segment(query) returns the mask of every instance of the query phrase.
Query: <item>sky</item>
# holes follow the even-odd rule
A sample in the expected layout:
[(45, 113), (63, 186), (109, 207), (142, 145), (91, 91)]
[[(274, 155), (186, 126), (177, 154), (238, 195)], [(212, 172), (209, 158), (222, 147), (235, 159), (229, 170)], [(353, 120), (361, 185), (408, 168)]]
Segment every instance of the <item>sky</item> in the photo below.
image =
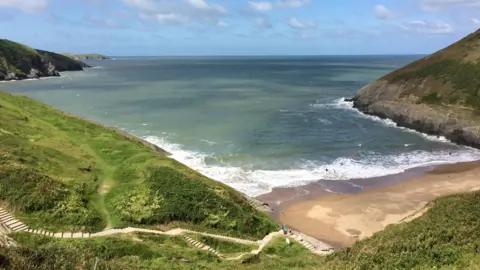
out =
[(112, 56), (201, 55), (350, 55), (373, 54), (428, 54), (444, 47), (480, 28), (480, 0), (250, 0), (32, 0), (0, 0), (0, 38), (7, 38), (36, 48), (60, 52), (85, 53), (100, 53)]

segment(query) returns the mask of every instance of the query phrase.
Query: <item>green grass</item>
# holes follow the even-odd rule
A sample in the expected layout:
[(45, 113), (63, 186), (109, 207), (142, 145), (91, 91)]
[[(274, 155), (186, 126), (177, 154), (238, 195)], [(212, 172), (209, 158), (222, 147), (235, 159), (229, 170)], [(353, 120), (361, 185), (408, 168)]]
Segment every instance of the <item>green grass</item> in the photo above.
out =
[(189, 234), (190, 237), (202, 243), (211, 247), (222, 254), (235, 254), (247, 252), (247, 253), (253, 250), (258, 248), (258, 245), (247, 245), (239, 243), (231, 242), (226, 240), (222, 240), (217, 238), (206, 236), (195, 234)]
[(434, 104), (440, 104), (442, 100), (441, 96), (436, 92), (435, 92), (428, 94), (422, 97), (421, 102), (421, 103)]
[(426, 103), (441, 103), (458, 103), (459, 100), (464, 105), (472, 107), (476, 109), (480, 109), (480, 96), (479, 92), (480, 86), (480, 63), (463, 62), (449, 59), (429, 64), (417, 70), (399, 74), (394, 76), (391, 80), (392, 82), (401, 81), (406, 81), (420, 78), (424, 79), (430, 76), (443, 83), (451, 83), (454, 91), (444, 98), (434, 93), (429, 94), (423, 97), (422, 101)]
[(259, 212), (240, 194), (226, 185), (208, 178), (194, 171), (159, 152), (154, 151), (135, 139), (129, 138), (112, 129), (103, 127), (78, 118), (71, 117), (46, 105), (24, 97), (0, 93), (0, 199), (6, 207), (29, 226), (54, 231), (97, 231), (107, 227), (145, 226), (153, 227), (175, 223), (183, 224), (202, 230), (254, 238), (260, 238), (276, 228), (276, 224), (264, 214)]
[(77, 54), (67, 53), (63, 53), (61, 54), (70, 58), (82, 60), (95, 59), (108, 59), (110, 58), (104, 55), (98, 54)]
[(403, 84), (398, 97), (407, 97), (411, 95), (418, 97), (420, 103), (454, 105), (461, 105), (461, 107), (469, 107), (480, 111), (480, 30), (477, 31), (454, 43), (447, 47), (384, 76), (382, 79), (386, 80), (392, 83), (398, 83)]
[[(11, 236), (23, 247), (6, 249), (0, 247), (0, 253), (9, 258), (11, 263), (11, 269), (27, 269), (33, 265), (38, 269), (72, 269), (76, 268), (91, 269), (97, 257), (99, 269), (274, 269), (278, 270), (289, 269), (402, 269), (480, 269), (480, 192), (453, 195), (439, 198), (430, 204), (430, 209), (422, 216), (410, 222), (388, 226), (384, 231), (376, 233), (370, 238), (360, 241), (352, 247), (324, 257), (313, 254), (293, 240), (291, 245), (287, 246), (283, 237), (274, 238), (259, 255), (248, 255), (237, 261), (223, 261), (207, 252), (198, 250), (189, 245), (180, 237), (172, 237), (142, 233), (109, 237), (85, 239), (56, 239), (24, 233), (16, 233)], [(215, 246), (215, 240), (203, 239), (204, 243)], [(232, 250), (232, 245), (219, 243), (224, 249)]]
[(308, 267), (318, 267), (324, 259), (309, 252), (297, 243), (287, 247), (283, 238), (275, 239), (264, 249), (264, 253), (259, 256), (249, 255), (240, 260), (232, 261), (222, 260), (208, 252), (200, 250), (188, 245), (182, 238), (140, 233), (132, 235), (119, 235), (107, 237), (84, 239), (57, 239), (36, 235), (30, 235), (26, 233), (16, 233), (11, 236), (23, 247), (6, 249), (0, 247), (0, 253), (9, 258), (11, 263), (10, 269), (73, 269), (81, 267), (85, 269), (92, 269), (96, 263), (98, 269), (296, 269)]
[(214, 269), (216, 265), (223, 265), (221, 261), (209, 253), (188, 246), (177, 238), (172, 240), (149, 236), (143, 239), (120, 235), (108, 237), (85, 239), (56, 239), (40, 236), (32, 236), (25, 233), (18, 233), (13, 236), (15, 240), (22, 244), (22, 248), (0, 249), (1, 254), (9, 257), (11, 265), (9, 269), (94, 269), (95, 265), (97, 269)]

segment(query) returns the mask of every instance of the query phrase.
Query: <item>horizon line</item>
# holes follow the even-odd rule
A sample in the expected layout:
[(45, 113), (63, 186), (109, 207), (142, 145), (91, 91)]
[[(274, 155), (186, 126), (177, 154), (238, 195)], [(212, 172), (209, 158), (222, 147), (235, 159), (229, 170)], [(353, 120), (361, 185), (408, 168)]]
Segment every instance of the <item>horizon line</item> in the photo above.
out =
[[(292, 57), (299, 56), (297, 57), (304, 56), (318, 57), (327, 56), (423, 56), (428, 55), (427, 53), (397, 54), (273, 54), (269, 55), (267, 54), (263, 55), (259, 54), (258, 55), (252, 54), (226, 54), (222, 55), (218, 54), (219, 55), (209, 54), (190, 54), (192, 55), (185, 54), (181, 54), (175, 55), (177, 54), (161, 55), (112, 55), (97, 53), (89, 53), (92, 54), (98, 54), (103, 55), (109, 57), (284, 57), (288, 56)], [(72, 53), (81, 55), (86, 53)]]

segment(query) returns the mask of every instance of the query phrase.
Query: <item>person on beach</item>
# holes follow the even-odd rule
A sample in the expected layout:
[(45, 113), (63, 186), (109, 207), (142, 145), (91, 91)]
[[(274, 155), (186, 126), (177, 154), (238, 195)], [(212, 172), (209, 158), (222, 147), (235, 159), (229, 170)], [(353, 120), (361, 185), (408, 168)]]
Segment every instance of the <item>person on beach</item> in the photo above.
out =
[(285, 235), (287, 234), (287, 229), (285, 224), (282, 224), (282, 229)]

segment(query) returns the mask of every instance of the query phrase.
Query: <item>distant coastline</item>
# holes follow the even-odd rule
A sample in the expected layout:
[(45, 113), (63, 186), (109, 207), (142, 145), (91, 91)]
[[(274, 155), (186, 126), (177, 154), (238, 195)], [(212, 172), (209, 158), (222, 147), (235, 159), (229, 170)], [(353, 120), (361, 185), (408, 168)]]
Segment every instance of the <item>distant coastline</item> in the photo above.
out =
[(107, 56), (100, 54), (80, 54), (66, 53), (62, 53), (62, 55), (66, 56), (75, 60), (81, 61), (90, 60), (110, 60), (111, 58)]

